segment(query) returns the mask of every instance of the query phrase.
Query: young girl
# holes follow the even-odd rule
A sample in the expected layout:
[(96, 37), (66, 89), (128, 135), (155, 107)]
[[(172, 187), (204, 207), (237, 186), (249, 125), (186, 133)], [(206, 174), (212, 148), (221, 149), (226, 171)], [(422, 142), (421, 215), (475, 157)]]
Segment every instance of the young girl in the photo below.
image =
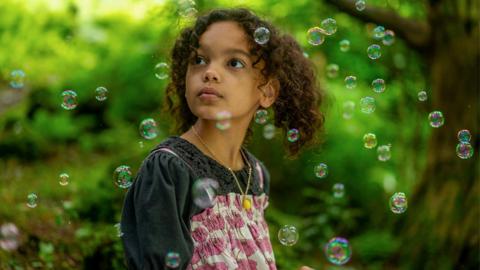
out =
[[(290, 155), (295, 156), (302, 147), (312, 142), (316, 131), (323, 126), (323, 116), (319, 111), (320, 97), (312, 64), (303, 54), (297, 42), (290, 35), (282, 35), (269, 23), (260, 19), (247, 9), (217, 9), (198, 18), (194, 26), (183, 30), (172, 51), (171, 83), (167, 86), (166, 109), (174, 114), (180, 135), (168, 138), (156, 147), (143, 162), (135, 182), (126, 195), (122, 216), (123, 242), (129, 269), (276, 269), (268, 228), (264, 218), (264, 211), (268, 204), (270, 177), (265, 166), (243, 147), (244, 142), (251, 134), (251, 123), (257, 110), (273, 107), (275, 125), (285, 131), (296, 128), (299, 132), (299, 139), (292, 143), (285, 141)], [(208, 206), (195, 203), (195, 184), (205, 178), (215, 179), (218, 184), (216, 195)], [(269, 30), (269, 38), (255, 42), (254, 33), (260, 26)], [(229, 122), (219, 127), (217, 115), (229, 114)]]

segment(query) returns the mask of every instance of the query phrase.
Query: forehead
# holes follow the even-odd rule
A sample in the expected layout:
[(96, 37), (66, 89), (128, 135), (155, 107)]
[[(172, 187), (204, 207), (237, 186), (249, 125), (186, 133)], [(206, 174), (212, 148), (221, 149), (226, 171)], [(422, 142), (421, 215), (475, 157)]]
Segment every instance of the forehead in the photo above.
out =
[(199, 40), (199, 44), (201, 49), (230, 49), (234, 48), (249, 51), (249, 42), (247, 36), (245, 32), (236, 22), (228, 21), (222, 22), (217, 22), (210, 25), (207, 29), (201, 36)]

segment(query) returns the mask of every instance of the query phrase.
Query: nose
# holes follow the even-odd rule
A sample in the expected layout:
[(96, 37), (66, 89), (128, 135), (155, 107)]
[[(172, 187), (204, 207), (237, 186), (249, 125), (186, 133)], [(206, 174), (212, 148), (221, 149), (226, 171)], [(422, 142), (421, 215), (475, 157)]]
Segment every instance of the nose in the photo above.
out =
[(214, 70), (210, 68), (207, 70), (206, 70), (203, 76), (203, 81), (206, 82), (220, 82), (220, 77), (218, 73)]

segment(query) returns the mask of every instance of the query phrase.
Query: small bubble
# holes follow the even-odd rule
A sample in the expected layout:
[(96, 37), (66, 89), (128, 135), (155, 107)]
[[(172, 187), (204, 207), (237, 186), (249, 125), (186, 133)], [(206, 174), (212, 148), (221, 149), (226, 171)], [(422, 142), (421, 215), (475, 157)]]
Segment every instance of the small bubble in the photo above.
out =
[(380, 46), (376, 44), (371, 44), (367, 49), (367, 53), (369, 58), (374, 60), (380, 58), (381, 56), (381, 48)]
[(113, 176), (114, 182), (117, 186), (124, 189), (128, 188), (132, 185), (134, 180), (130, 167), (126, 165), (121, 165), (115, 169)]
[(456, 150), (457, 156), (462, 159), (468, 159), (472, 157), (474, 152), (474, 150), (471, 144), (467, 142), (462, 142), (458, 144), (457, 143)]
[(325, 163), (321, 163), (317, 165), (316, 165), (314, 169), (315, 175), (318, 178), (325, 178), (328, 174), (328, 167)]
[(285, 246), (292, 246), (296, 244), (299, 238), (299, 234), (297, 231), (296, 227), (291, 225), (285, 225), (279, 230), (278, 234), (278, 238), (281, 244)]
[(366, 6), (366, 2), (363, 0), (358, 0), (355, 2), (355, 6), (358, 11), (362, 11), (364, 10)]
[(193, 185), (192, 191), (192, 195), (194, 203), (199, 207), (203, 209), (209, 208), (214, 205), (218, 190), (220, 184), (216, 180), (209, 178), (201, 178), (196, 181)]
[(75, 91), (71, 90), (66, 90), (62, 92), (62, 102), (61, 107), (65, 109), (66, 110), (72, 110), (76, 108), (78, 104), (77, 101), (77, 95)]
[(331, 18), (327, 18), (321, 22), (321, 26), (320, 27), (326, 35), (333, 35), (337, 30), (337, 23), (335, 19)]
[(445, 119), (444, 121), (443, 113), (439, 111), (434, 111), (430, 113), (428, 117), (430, 124), (431, 127), (438, 128), (442, 126), (443, 126)]
[(8, 252), (13, 251), (17, 249), (19, 245), (20, 235), (19, 231), (16, 225), (12, 223), (5, 223), (1, 225), (0, 230), (0, 248)]
[(228, 111), (221, 111), (217, 113), (216, 118), (216, 128), (223, 131), (229, 129), (231, 126), (231, 118), (232, 116), (230, 112)]
[(292, 128), (294, 129), (290, 129), (287, 133), (287, 138), (289, 142), (296, 142), (299, 138), (300, 135), (298, 129)]
[(385, 35), (385, 28), (382, 26), (378, 26), (374, 28), (373, 33), (373, 38), (378, 40), (382, 39)]
[(264, 138), (269, 140), (272, 139), (275, 135), (275, 131), (276, 129), (274, 125), (272, 124), (268, 124), (264, 126), (263, 130), (263, 134)]
[(377, 144), (377, 139), (375, 134), (371, 133), (368, 133), (363, 136), (364, 146), (365, 148), (369, 149), (373, 149)]
[(402, 192), (398, 192), (394, 194), (391, 196), (389, 203), (391, 211), (396, 214), (400, 214), (405, 212), (407, 210), (408, 204), (406, 195)]
[(307, 39), (310, 44), (316, 46), (321, 45), (325, 40), (324, 32), (321, 28), (317, 27), (311, 27), (307, 32)]
[(337, 77), (339, 70), (339, 66), (336, 64), (330, 64), (326, 66), (326, 69), (327, 77), (332, 78), (333, 78)]
[(395, 33), (391, 30), (386, 30), (383, 37), (382, 42), (384, 45), (388, 46), (392, 45), (395, 41)]
[(69, 184), (69, 175), (66, 173), (61, 173), (59, 176), (59, 183), (61, 186), (65, 186)]
[(34, 193), (30, 193), (29, 195), (28, 193), (27, 200), (27, 206), (30, 208), (35, 208), (37, 206), (37, 202), (38, 196)]
[(330, 239), (328, 243), (326, 244), (324, 249), (325, 255), (328, 261), (333, 264), (338, 265), (342, 265), (346, 263), (350, 260), (352, 254), (352, 250), (348, 240), (344, 238), (340, 237), (335, 237)]
[(382, 93), (384, 92), (386, 87), (384, 79), (378, 78), (374, 80), (373, 79), (371, 86), (372, 86), (372, 90), (377, 93)]
[(107, 99), (108, 91), (106, 87), (101, 86), (97, 88), (96, 87), (95, 94), (95, 98), (99, 101), (104, 101)]
[(419, 92), (418, 93), (418, 100), (423, 102), (424, 101), (428, 100), (427, 99), (427, 95), (426, 91), (421, 91)]
[(145, 119), (140, 123), (139, 128), (140, 135), (144, 138), (150, 140), (156, 138), (158, 135), (158, 130), (157, 125), (154, 119), (152, 118), (148, 118), (146, 119)]
[(180, 265), (180, 254), (176, 252), (168, 252), (165, 258), (165, 263), (168, 268), (178, 268)]
[(383, 162), (388, 161), (391, 157), (391, 152), (390, 150), (391, 146), (389, 145), (382, 145), (377, 147), (378, 160)]
[(340, 49), (342, 52), (346, 52), (350, 50), (350, 41), (348, 40), (341, 40), (339, 44), (340, 45)]
[(337, 183), (332, 186), (333, 195), (336, 198), (342, 198), (344, 195), (345, 191), (344, 184), (340, 183)]
[(344, 81), (345, 81), (345, 84), (346, 88), (351, 89), (355, 88), (357, 85), (357, 80), (356, 76), (355, 76), (349, 75), (351, 76), (347, 76)]
[(264, 109), (260, 109), (256, 111), (255, 116), (255, 122), (258, 124), (265, 124), (267, 122), (268, 118), (268, 111)]
[(376, 100), (372, 97), (363, 97), (362, 99), (361, 97), (360, 103), (361, 111), (364, 113), (369, 114), (374, 112), (376, 108), (375, 101)]
[(12, 88), (19, 89), (24, 87), (25, 72), (21, 70), (13, 70), (10, 74), (10, 85)]
[(254, 39), (256, 43), (262, 45), (266, 44), (269, 40), (270, 36), (270, 32), (267, 28), (263, 27), (260, 27), (256, 29), (254, 33)]
[(343, 118), (349, 120), (347, 119), (351, 119), (353, 116), (354, 111), (355, 107), (355, 103), (352, 101), (345, 101), (343, 105)]
[(464, 129), (462, 130), (461, 130), (457, 133), (457, 137), (460, 142), (466, 143), (470, 142), (471, 138), (470, 130)]
[(121, 225), (120, 223), (116, 223), (114, 226), (116, 229), (116, 236), (118, 237), (122, 237), (124, 234), (121, 229)]
[(158, 79), (162, 80), (168, 78), (169, 76), (169, 66), (167, 63), (163, 62), (159, 62), (155, 67), (155, 75)]

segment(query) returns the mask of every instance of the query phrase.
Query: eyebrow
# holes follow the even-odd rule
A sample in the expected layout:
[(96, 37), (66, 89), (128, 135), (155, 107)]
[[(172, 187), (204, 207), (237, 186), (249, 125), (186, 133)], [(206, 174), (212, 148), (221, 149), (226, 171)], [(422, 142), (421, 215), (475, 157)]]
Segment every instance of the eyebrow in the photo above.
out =
[[(242, 49), (234, 48), (228, 48), (230, 49), (223, 50), (222, 53), (227, 54), (239, 54), (243, 55), (251, 60), (253, 55), (249, 53)], [(209, 52), (209, 48), (207, 48), (200, 46), (197, 50), (197, 51), (200, 50), (206, 51), (207, 53)]]

